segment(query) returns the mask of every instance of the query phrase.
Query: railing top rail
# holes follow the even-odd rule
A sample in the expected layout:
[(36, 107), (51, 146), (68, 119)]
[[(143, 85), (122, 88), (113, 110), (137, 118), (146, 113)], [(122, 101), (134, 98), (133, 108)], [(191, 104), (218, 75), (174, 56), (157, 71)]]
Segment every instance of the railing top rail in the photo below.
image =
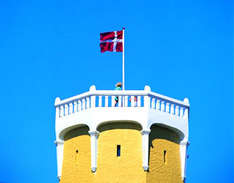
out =
[(165, 100), (169, 102), (185, 106), (185, 107), (189, 107), (189, 104), (183, 101), (182, 101), (165, 96), (154, 92), (143, 90), (126, 90), (122, 91), (114, 90), (95, 90), (93, 91), (89, 91), (72, 97), (62, 100), (58, 101), (55, 103), (55, 107), (60, 105), (68, 103), (72, 101), (81, 99), (86, 97), (93, 96), (114, 96), (112, 95), (125, 96), (127, 95), (132, 96), (151, 96), (156, 97), (160, 99)]

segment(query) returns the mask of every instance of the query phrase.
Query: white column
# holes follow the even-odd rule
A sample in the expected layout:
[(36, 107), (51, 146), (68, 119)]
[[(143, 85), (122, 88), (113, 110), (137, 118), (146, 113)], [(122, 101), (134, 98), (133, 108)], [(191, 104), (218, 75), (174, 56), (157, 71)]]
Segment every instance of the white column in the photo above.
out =
[(91, 168), (92, 172), (96, 172), (97, 166), (97, 141), (99, 133), (98, 131), (89, 131), (89, 132), (91, 139)]
[(181, 142), (180, 143), (180, 151), (181, 167), (181, 175), (183, 181), (186, 177), (186, 168), (187, 152), (187, 147), (188, 143), (187, 141), (183, 141)]
[(148, 158), (149, 150), (149, 137), (150, 131), (148, 128), (147, 130), (143, 130), (141, 131), (142, 137), (142, 147), (143, 163), (142, 165), (145, 172), (146, 171), (149, 169), (149, 163), (148, 165), (149, 157)]
[(62, 168), (63, 156), (63, 150), (64, 142), (62, 141), (56, 140), (55, 142), (56, 146), (57, 156), (57, 175), (59, 180), (60, 180), (62, 172)]

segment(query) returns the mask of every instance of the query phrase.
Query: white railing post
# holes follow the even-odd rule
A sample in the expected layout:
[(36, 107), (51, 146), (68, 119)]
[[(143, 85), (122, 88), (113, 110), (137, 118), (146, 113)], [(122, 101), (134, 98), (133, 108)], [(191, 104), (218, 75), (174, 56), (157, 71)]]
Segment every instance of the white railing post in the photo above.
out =
[(152, 104), (151, 108), (155, 109), (155, 97), (153, 97), (152, 99), (152, 103), (151, 106)]
[(183, 117), (183, 113), (184, 107), (182, 106), (180, 106), (180, 117)]
[[(189, 116), (188, 112), (189, 114), (188, 107), (185, 107), (184, 114), (183, 118), (186, 119), (188, 119), (188, 114)], [(187, 98), (185, 98), (184, 101), (185, 104), (189, 105), (189, 99)]]
[(77, 111), (77, 100), (75, 100), (73, 106), (74, 104), (74, 113), (78, 112)]
[(78, 100), (78, 110), (80, 113), (81, 109), (81, 100)]
[(102, 96), (99, 96), (99, 105), (97, 106), (102, 107)]
[(105, 96), (105, 107), (108, 107), (108, 96)]
[(171, 103), (171, 106), (170, 109), (171, 107), (170, 111), (171, 109), (170, 114), (173, 115), (174, 115), (174, 105), (175, 104)]
[(90, 100), (89, 99), (91, 98), (87, 97), (86, 98), (86, 108), (89, 109), (90, 107)]
[(84, 97), (82, 100), (82, 110), (84, 111), (86, 107), (86, 103), (85, 105), (86, 101)]
[(147, 93), (145, 97), (144, 95), (144, 107), (146, 108), (150, 108), (150, 96), (148, 94), (151, 90), (151, 88), (150, 87), (146, 85), (144, 89)]
[(134, 107), (135, 99), (134, 101), (134, 96), (130, 96), (131, 106), (132, 107)]
[(161, 99), (157, 98), (156, 105), (156, 110), (159, 111), (160, 111), (160, 100)]
[(65, 104), (65, 116), (69, 115), (68, 114), (68, 104)]
[(176, 105), (175, 110), (175, 115), (178, 116), (179, 114), (179, 107), (180, 106)]
[[(93, 93), (91, 96), (91, 108), (95, 108), (96, 106), (96, 99), (95, 101), (96, 97)], [(94, 93), (96, 90), (96, 89), (95, 85), (92, 85), (89, 90), (89, 91)]]
[(166, 112), (169, 113), (169, 102), (166, 102)]
[[(60, 107), (58, 106), (56, 106), (56, 118), (57, 120), (60, 116)], [(61, 101), (59, 97), (58, 96), (55, 100), (55, 105), (58, 105), (60, 102)]]
[(137, 96), (137, 107), (141, 107), (141, 96)]
[(69, 114), (68, 112), (69, 115), (73, 113), (73, 105), (71, 101), (69, 104)]
[(118, 96), (118, 107), (121, 107), (122, 105), (122, 96)]
[(111, 96), (111, 106), (114, 107), (115, 107), (115, 96)]
[(165, 112), (165, 101), (163, 99), (161, 102), (161, 111), (164, 112)]
[(61, 105), (60, 108), (60, 117), (63, 117), (64, 115), (64, 105)]

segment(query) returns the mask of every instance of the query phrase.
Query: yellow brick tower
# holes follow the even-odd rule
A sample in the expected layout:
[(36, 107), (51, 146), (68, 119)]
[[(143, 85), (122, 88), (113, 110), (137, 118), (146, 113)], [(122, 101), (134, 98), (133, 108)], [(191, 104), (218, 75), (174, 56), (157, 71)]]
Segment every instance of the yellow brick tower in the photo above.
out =
[[(96, 90), (95, 86), (91, 86), (88, 92), (63, 100), (57, 97), (55, 101), (56, 113), (56, 138), (57, 158), (58, 176), (60, 183), (183, 183), (185, 179), (186, 159), (186, 155), (188, 140), (188, 122), (189, 102), (187, 98), (182, 101), (174, 99), (152, 92), (149, 86), (145, 86), (145, 90), (126, 90), (122, 91), (110, 90)], [(118, 97), (118, 103), (116, 103), (116, 97)]]

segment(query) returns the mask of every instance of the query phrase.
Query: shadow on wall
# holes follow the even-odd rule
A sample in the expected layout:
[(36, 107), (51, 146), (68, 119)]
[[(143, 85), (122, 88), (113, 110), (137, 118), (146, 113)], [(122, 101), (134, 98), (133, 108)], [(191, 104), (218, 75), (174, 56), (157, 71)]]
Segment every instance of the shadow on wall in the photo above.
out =
[(129, 129), (136, 130), (140, 131), (142, 129), (140, 125), (136, 123), (128, 122), (108, 122), (110, 123), (105, 123), (101, 125), (98, 127), (98, 131), (101, 132), (109, 130), (120, 129)]
[(84, 135), (88, 135), (89, 137), (89, 132), (88, 134), (89, 129), (88, 126), (81, 126), (83, 127), (76, 128), (72, 130), (65, 134), (64, 139), (66, 141), (78, 136)]

